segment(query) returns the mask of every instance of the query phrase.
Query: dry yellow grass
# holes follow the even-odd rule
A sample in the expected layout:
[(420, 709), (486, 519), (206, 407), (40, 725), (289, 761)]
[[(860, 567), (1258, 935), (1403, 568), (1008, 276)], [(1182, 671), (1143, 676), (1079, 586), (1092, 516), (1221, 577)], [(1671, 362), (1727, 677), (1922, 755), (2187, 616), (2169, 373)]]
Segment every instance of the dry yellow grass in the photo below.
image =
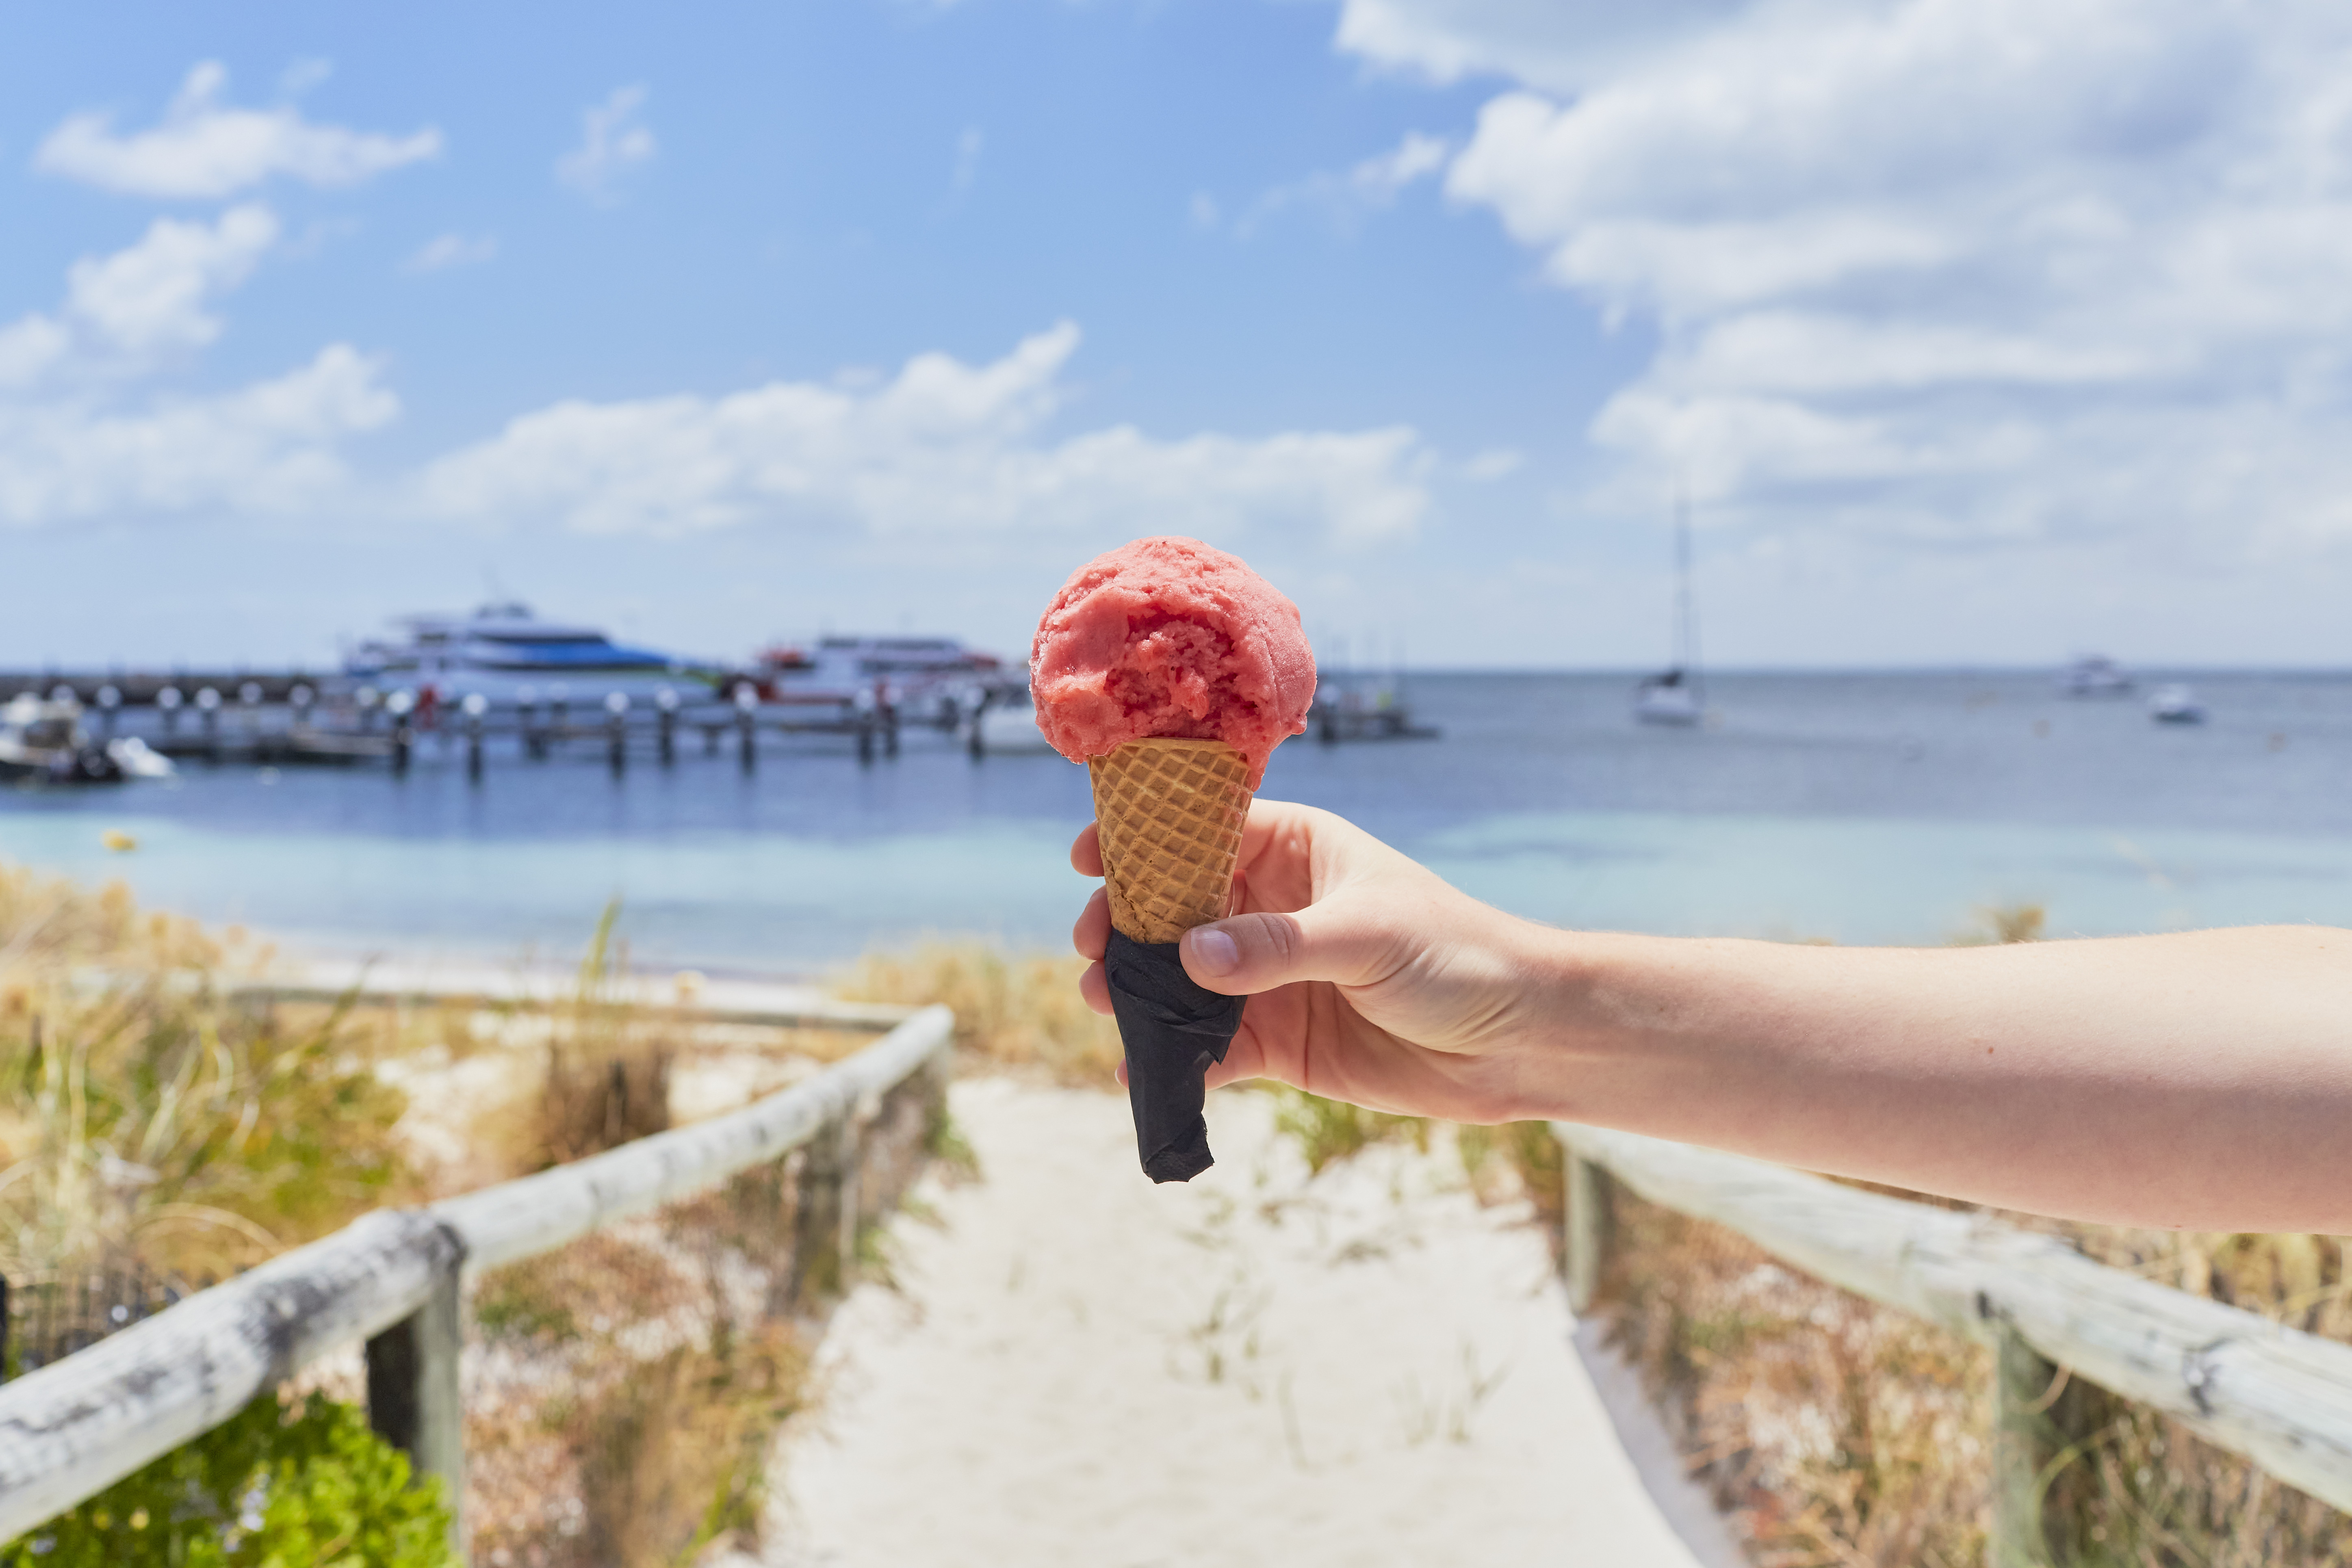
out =
[[(1982, 1561), (1990, 1496), (1991, 1365), (1986, 1353), (1890, 1309), (1877, 1307), (1781, 1265), (1738, 1234), (1640, 1201), (1617, 1189), (1612, 1196), (1612, 1251), (1601, 1298), (1615, 1340), (1641, 1366), (1677, 1429), (1693, 1469), (1748, 1533), (1751, 1558), (1763, 1568), (1969, 1568)], [(2279, 1484), (2162, 1417), (2079, 1382), (2058, 1391), (2052, 1413), (2075, 1445), (2047, 1493), (2053, 1514), (2065, 1521), (2065, 1568), (2230, 1568), (2352, 1563), (2352, 1519)], [(2065, 1237), (2095, 1260), (2332, 1338), (2352, 1342), (2352, 1263), (2340, 1239), (2310, 1235), (2209, 1235), (2116, 1229), (2009, 1214), (2011, 1222)], [(2037, 904), (1982, 911), (1962, 944), (2037, 940), (2045, 923)]]
[(214, 982), (221, 973), (264, 966), (270, 955), (233, 930), (215, 938), (188, 920), (142, 912), (119, 884), (95, 892), (0, 866), (0, 1261), (16, 1281), (142, 1265), (151, 1271), (193, 1278), (229, 1271), (341, 1225), (358, 1212), (404, 1195), (407, 1172), (393, 1134), (405, 1098), (374, 1075), (370, 1042), (333, 1009), (299, 1028), (221, 997)]
[(1036, 1071), (1063, 1084), (1110, 1088), (1122, 1054), (1116, 1025), (1087, 1008), (1078, 994), (1077, 980), (1087, 965), (1076, 956), (1007, 953), (989, 944), (931, 942), (905, 954), (871, 954), (835, 978), (833, 989), (845, 999), (918, 1005), (945, 1003), (956, 1013), (957, 1048), (971, 1056), (999, 1066)]

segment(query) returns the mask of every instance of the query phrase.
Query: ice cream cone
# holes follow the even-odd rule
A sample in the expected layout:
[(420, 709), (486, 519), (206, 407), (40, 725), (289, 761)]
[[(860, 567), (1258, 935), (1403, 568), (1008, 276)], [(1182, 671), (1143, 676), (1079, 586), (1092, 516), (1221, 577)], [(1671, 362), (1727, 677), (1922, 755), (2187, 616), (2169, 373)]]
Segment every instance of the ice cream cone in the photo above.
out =
[(1223, 741), (1155, 738), (1129, 741), (1089, 762), (1112, 923), (1116, 929), (1137, 943), (1172, 944), (1187, 930), (1227, 915), (1237, 853), (1252, 796), (1247, 761)]

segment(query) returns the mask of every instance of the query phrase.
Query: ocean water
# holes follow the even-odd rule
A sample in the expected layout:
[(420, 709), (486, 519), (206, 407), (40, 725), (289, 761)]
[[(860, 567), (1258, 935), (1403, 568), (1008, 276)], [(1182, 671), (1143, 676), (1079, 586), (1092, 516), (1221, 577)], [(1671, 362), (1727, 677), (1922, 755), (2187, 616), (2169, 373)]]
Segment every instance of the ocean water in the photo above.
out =
[[(2065, 700), (2043, 673), (1722, 675), (1709, 685), (1710, 723), (1688, 731), (1634, 725), (1624, 675), (1421, 675), (1409, 681), (1408, 700), (1440, 739), (1324, 746), (1302, 737), (1276, 754), (1263, 793), (1339, 810), (1493, 904), (1563, 926), (1905, 943), (1947, 940), (2001, 904), (2042, 904), (2055, 934), (2104, 934), (2268, 921), (2352, 921), (2352, 675), (2189, 674), (2213, 714), (2201, 727), (2155, 726), (2137, 700)], [(323, 947), (553, 956), (575, 953), (612, 898), (640, 961), (805, 973), (866, 948), (942, 933), (1058, 947), (1090, 884), (1067, 868), (1066, 846), (1090, 814), (1085, 770), (1045, 754), (971, 760), (947, 737), (910, 731), (901, 757), (862, 768), (841, 740), (770, 741), (752, 777), (689, 741), (667, 770), (641, 756), (614, 780), (596, 743), (538, 765), (496, 755), (483, 785), (428, 742), (412, 773), (187, 767), (173, 784), (84, 791), (0, 789), (0, 857), (89, 878), (122, 877), (147, 902)], [(102, 847), (110, 829), (138, 840), (129, 854)]]

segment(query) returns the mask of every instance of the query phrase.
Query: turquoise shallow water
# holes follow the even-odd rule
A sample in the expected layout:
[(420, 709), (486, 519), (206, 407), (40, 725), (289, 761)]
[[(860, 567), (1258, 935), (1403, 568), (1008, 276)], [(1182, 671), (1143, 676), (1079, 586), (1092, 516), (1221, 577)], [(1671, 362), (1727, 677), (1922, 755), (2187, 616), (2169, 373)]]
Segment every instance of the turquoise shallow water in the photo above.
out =
[[(1265, 793), (1312, 800), (1353, 817), (1478, 896), (1532, 917), (1569, 925), (1898, 942), (1944, 940), (1993, 904), (2044, 903), (2054, 932), (2092, 934), (2281, 920), (2352, 922), (2352, 679), (2203, 677), (2215, 722), (2197, 731), (2151, 726), (2135, 704), (2069, 704), (2036, 675), (1747, 676), (1716, 683), (1719, 723), (1701, 732), (1644, 731), (1624, 717), (1624, 681), (1612, 677), (1423, 677), (1411, 695), (1446, 736), (1438, 741), (1326, 747), (1297, 741), (1276, 756)], [(0, 856), (86, 877), (124, 876), (145, 901), (328, 946), (571, 954), (614, 896), (640, 959), (793, 971), (928, 933), (981, 934), (1018, 944), (1059, 944), (1089, 884), (1067, 869), (1064, 848), (1088, 814), (1084, 771), (1047, 756), (970, 761), (944, 742), (918, 737), (899, 759), (866, 769), (823, 743), (771, 755), (749, 781), (726, 760), (687, 757), (668, 774), (641, 764), (616, 784), (593, 751), (542, 766), (500, 761), (480, 789), (431, 753), (405, 782), (379, 774), (192, 769), (177, 788), (0, 794)], [(111, 855), (99, 841), (109, 828), (134, 834), (137, 852)]]

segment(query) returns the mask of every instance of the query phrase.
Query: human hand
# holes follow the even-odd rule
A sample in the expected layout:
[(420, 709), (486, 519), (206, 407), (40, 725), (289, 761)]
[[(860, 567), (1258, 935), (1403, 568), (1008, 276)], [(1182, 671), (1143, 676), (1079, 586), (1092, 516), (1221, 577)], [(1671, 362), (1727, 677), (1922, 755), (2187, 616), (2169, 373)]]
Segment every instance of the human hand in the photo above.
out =
[[(1224, 1061), (1208, 1070), (1208, 1087), (1262, 1077), (1379, 1110), (1478, 1123), (1527, 1115), (1519, 1092), (1538, 963), (1537, 929), (1470, 898), (1340, 817), (1310, 807), (1261, 800), (1254, 803), (1239, 852), (1234, 916), (1186, 933), (1179, 951), (1189, 976), (1211, 991), (1251, 998)], [(1097, 889), (1076, 925), (1073, 942), (1092, 965), (1080, 982), (1085, 1000), (1100, 1014), (1112, 1011), (1102, 960), (1111, 926), (1107, 894)], [(1097, 831), (1090, 823), (1073, 843), (1072, 863), (1084, 875), (1104, 874)]]

